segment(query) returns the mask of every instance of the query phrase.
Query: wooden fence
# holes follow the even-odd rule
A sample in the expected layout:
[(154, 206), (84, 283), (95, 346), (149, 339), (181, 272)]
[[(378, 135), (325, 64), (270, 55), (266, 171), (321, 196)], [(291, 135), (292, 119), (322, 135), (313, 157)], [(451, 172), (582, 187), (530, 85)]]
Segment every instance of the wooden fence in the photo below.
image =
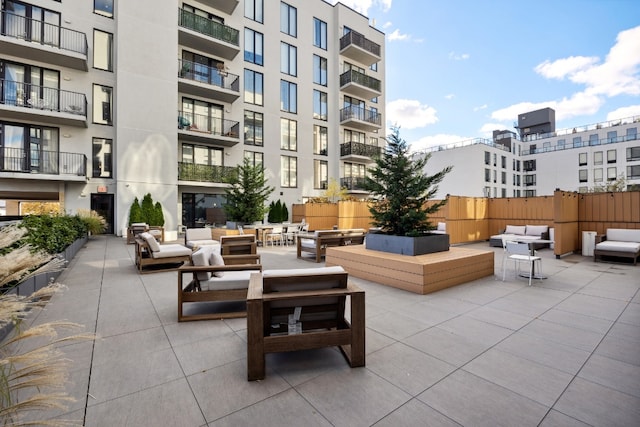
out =
[[(446, 222), (451, 244), (488, 240), (491, 235), (498, 234), (509, 225), (547, 225), (554, 229), (555, 251), (556, 256), (580, 250), (582, 242), (582, 231), (593, 231), (603, 235), (607, 228), (619, 228), (640, 229), (640, 192), (577, 193), (557, 190), (553, 196), (544, 196), (525, 198), (486, 198), (455, 196), (449, 196), (447, 204), (429, 218), (434, 227), (439, 222)], [(336, 225), (340, 228), (369, 228), (371, 225), (367, 202), (342, 201), (335, 204), (329, 203), (292, 205), (293, 222), (299, 222), (304, 218), (310, 225), (310, 230), (329, 229)]]

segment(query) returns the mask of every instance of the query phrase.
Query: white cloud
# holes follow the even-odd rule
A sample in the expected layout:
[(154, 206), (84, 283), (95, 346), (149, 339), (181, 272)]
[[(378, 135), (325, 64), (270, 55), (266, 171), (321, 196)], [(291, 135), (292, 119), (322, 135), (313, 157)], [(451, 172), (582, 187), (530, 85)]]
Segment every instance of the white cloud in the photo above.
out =
[[(552, 61), (547, 60), (535, 67), (535, 72), (548, 79), (567, 79), (575, 84), (582, 85), (584, 89), (560, 100), (556, 100), (537, 103), (523, 102), (492, 112), (491, 117), (496, 120), (507, 121), (516, 121), (519, 113), (547, 107), (553, 108), (556, 112), (556, 120), (560, 121), (578, 116), (596, 114), (604, 104), (606, 99), (621, 95), (636, 96), (640, 94), (640, 30), (639, 26), (634, 28), (620, 32), (617, 37), (616, 42), (612, 47), (603, 62), (597, 57), (573, 56)], [(633, 115), (634, 107), (629, 107), (631, 114), (627, 113), (626, 117)]]
[(405, 129), (413, 129), (425, 127), (438, 121), (437, 112), (434, 108), (427, 105), (420, 104), (418, 100), (399, 99), (390, 102), (386, 104), (387, 119), (390, 124)]
[(470, 55), (466, 53), (460, 54), (458, 54), (452, 51), (452, 52), (449, 53), (449, 59), (455, 60), (458, 61), (462, 60), (466, 60), (470, 58)]
[(640, 116), (640, 105), (629, 106), (620, 108), (616, 110), (609, 112), (607, 116), (607, 121), (619, 120), (636, 116)]
[(388, 34), (387, 37), (389, 41), (402, 41), (409, 40), (410, 36), (407, 34), (401, 34), (399, 29), (395, 29), (392, 33)]
[(418, 139), (414, 141), (407, 141), (410, 147), (410, 152), (418, 152), (424, 150), (428, 148), (439, 146), (451, 146), (456, 144), (460, 144), (464, 141), (470, 140), (472, 138), (457, 135), (445, 134), (438, 134), (431, 136), (426, 136)]
[(386, 22), (382, 25), (383, 30), (384, 29), (386, 29), (392, 26), (392, 22), (390, 21), (388, 21)]
[(473, 111), (476, 112), (481, 110), (489, 108), (487, 104), (482, 104), (484, 105), (478, 106), (473, 108)]
[(446, 96), (445, 94), (445, 99), (451, 100), (452, 99), (455, 97), (455, 94), (447, 94)]

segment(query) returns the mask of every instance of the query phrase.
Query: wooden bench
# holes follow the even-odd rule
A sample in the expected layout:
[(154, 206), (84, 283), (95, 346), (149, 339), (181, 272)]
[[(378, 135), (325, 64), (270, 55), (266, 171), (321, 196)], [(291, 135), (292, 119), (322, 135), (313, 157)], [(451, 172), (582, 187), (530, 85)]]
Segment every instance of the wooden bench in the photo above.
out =
[[(212, 265), (210, 261), (211, 252), (217, 249), (204, 247), (192, 254), (192, 265), (186, 265), (178, 268), (178, 321), (208, 320), (246, 317), (246, 308), (244, 304), (240, 308), (233, 305), (225, 307), (217, 307), (225, 310), (212, 310), (207, 306), (205, 311), (197, 310), (196, 304), (190, 304), (194, 310), (192, 313), (186, 314), (184, 309), (186, 304), (192, 303), (235, 302), (246, 302), (251, 272), (261, 272), (260, 255), (232, 255), (222, 256), (223, 265), (218, 264)], [(192, 274), (192, 279), (187, 283), (184, 278), (184, 274)]]
[[(152, 272), (167, 271), (175, 270), (178, 264), (182, 264), (186, 262), (190, 262), (191, 250), (179, 244), (167, 244), (159, 245), (152, 235), (150, 239), (144, 237), (147, 233), (141, 233), (135, 240), (135, 264), (141, 274)], [(165, 265), (170, 266), (163, 269), (144, 270), (144, 266)], [(151, 238), (156, 243), (150, 242)]]
[(257, 254), (257, 244), (255, 235), (251, 234), (236, 235), (220, 236), (221, 250), (221, 255), (234, 255)]
[(365, 230), (361, 229), (344, 229), (342, 230), (318, 230), (313, 233), (299, 234), (297, 240), (297, 258), (303, 258), (302, 253), (307, 252), (313, 254), (316, 262), (319, 263), (326, 254), (326, 247), (364, 244)]
[[(269, 270), (251, 275), (247, 299), (247, 353), (248, 381), (259, 380), (265, 378), (265, 354), (338, 346), (349, 363), (351, 367), (365, 366), (365, 292), (348, 281), (348, 274), (340, 267), (322, 267), (320, 268), (281, 270)], [(294, 333), (289, 333), (289, 323), (290, 315), (295, 316), (296, 312), (300, 315), (299, 322)], [(350, 297), (350, 322), (345, 317), (346, 296)]]

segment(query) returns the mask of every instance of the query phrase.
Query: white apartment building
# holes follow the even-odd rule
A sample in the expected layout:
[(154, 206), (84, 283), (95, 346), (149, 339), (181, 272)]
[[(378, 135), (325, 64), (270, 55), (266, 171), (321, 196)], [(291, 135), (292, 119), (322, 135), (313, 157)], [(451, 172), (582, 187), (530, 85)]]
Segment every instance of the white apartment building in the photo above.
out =
[(558, 188), (565, 191), (587, 192), (604, 188), (621, 177), (626, 181), (627, 189), (640, 187), (640, 140), (637, 135), (640, 124), (640, 116), (560, 130), (555, 130), (555, 113), (552, 109), (546, 108), (541, 110), (520, 114), (517, 125), (518, 133), (507, 131), (495, 131), (492, 139), (475, 139), (445, 146), (433, 147), (423, 153), (432, 154), (427, 166), (427, 173), (433, 173), (449, 165), (454, 165), (453, 170), (439, 186), (437, 198), (444, 198), (447, 194), (479, 197), (528, 197), (550, 195)]
[(129, 207), (134, 199), (148, 193), (163, 205), (167, 238), (176, 238), (178, 225), (195, 226), (221, 221), (226, 175), (245, 158), (264, 166), (270, 184), (276, 188), (271, 197), (290, 205), (321, 194), (333, 178), (357, 196), (366, 194), (358, 189), (373, 156), (384, 144), (384, 34), (369, 25), (368, 18), (341, 4), (332, 5), (322, 0), (135, 0), (2, 0), (0, 36), (0, 200), (6, 200), (7, 215), (19, 215), (21, 201), (57, 201), (66, 212), (74, 213), (79, 209), (95, 209), (107, 217), (110, 233), (120, 234), (127, 225)]

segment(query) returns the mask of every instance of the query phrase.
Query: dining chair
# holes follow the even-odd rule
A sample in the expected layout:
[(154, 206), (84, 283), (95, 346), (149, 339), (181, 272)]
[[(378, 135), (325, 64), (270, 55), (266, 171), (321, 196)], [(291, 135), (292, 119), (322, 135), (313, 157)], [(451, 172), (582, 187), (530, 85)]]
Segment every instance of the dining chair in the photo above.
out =
[(535, 271), (535, 263), (538, 262), (538, 268), (541, 273), (542, 269), (542, 258), (534, 254), (536, 252), (531, 250), (528, 243), (509, 241), (504, 241), (504, 253), (502, 265), (503, 269), (503, 281), (505, 280), (506, 274), (506, 264), (508, 259), (514, 262), (514, 267), (516, 276), (520, 275), (520, 263), (527, 263), (529, 267), (528, 275), (529, 281), (529, 286), (531, 286), (531, 282)]

